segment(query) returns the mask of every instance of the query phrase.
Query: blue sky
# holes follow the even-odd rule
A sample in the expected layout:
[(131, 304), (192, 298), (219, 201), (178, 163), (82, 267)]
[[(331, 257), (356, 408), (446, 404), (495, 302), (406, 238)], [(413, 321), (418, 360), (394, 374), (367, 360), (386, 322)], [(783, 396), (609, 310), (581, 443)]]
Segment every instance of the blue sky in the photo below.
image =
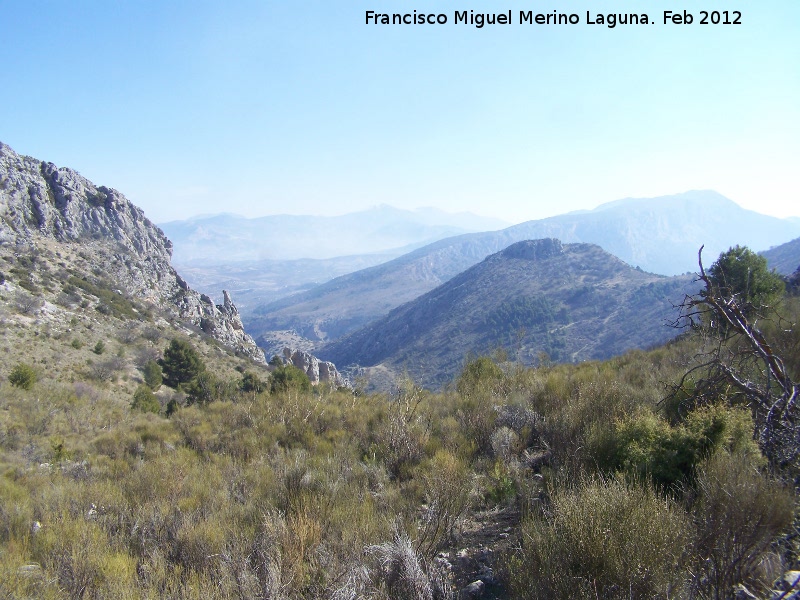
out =
[[(694, 189), (716, 189), (743, 206), (777, 216), (800, 215), (800, 4), (797, 0), (730, 1), (608, 0), (504, 0), (251, 1), (226, 3), (184, 0), (149, 2), (0, 0), (0, 41), (3, 51), (0, 139), (21, 153), (75, 168), (95, 182), (119, 189), (157, 221), (225, 211), (254, 216), (279, 213), (340, 214), (386, 202), (399, 207), (433, 206), (450, 211), (467, 210), (516, 222), (587, 208), (622, 197), (663, 195)], [(478, 28), (453, 24), (453, 10), (485, 12), (519, 11), (587, 13), (645, 12), (658, 23), (644, 26), (548, 26), (512, 25)], [(703, 10), (741, 10), (742, 26), (662, 25), (662, 11), (687, 9), (696, 16)], [(367, 26), (364, 12), (411, 12), (447, 13), (450, 23), (442, 26)]]

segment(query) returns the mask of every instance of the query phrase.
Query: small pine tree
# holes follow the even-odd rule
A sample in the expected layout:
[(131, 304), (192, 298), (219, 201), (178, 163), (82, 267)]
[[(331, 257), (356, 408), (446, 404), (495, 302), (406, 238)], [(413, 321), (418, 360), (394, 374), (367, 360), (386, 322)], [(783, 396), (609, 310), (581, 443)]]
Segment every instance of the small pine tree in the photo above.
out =
[(769, 270), (766, 258), (757, 254), (745, 246), (737, 245), (722, 253), (708, 270), (708, 276), (716, 292), (724, 297), (735, 296), (745, 315), (749, 317), (763, 307), (772, 305), (784, 294), (785, 284), (779, 275)]
[(179, 410), (180, 407), (176, 399), (173, 398), (168, 402), (165, 413), (167, 417), (169, 417)]
[(131, 409), (143, 412), (151, 412), (157, 414), (160, 412), (161, 407), (158, 399), (149, 387), (145, 385), (140, 385), (135, 392), (133, 396), (133, 400), (131, 404)]
[(267, 384), (251, 372), (245, 371), (239, 384), (240, 390), (244, 392), (253, 392), (257, 394), (264, 392), (267, 388)]
[(168, 386), (175, 388), (182, 384), (188, 384), (205, 370), (205, 366), (197, 353), (188, 342), (177, 339), (173, 339), (165, 350), (164, 355), (160, 362), (163, 373), (163, 382)]
[(105, 345), (104, 342), (101, 340), (94, 346), (93, 351), (95, 354), (100, 355), (105, 351)]
[(30, 390), (36, 382), (37, 378), (36, 371), (30, 365), (23, 363), (18, 363), (12, 370), (8, 378), (11, 384), (16, 387), (26, 390)]
[(143, 367), (143, 374), (144, 380), (148, 387), (154, 391), (158, 390), (162, 383), (163, 379), (162, 368), (155, 360), (148, 360)]

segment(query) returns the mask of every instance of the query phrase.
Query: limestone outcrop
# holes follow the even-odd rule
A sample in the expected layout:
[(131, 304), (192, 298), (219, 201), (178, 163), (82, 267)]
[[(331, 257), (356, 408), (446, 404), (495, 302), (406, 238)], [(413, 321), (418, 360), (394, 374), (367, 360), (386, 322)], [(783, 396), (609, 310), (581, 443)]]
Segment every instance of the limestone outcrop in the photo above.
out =
[(348, 382), (337, 370), (335, 366), (332, 362), (324, 361), (320, 360), (316, 357), (306, 352), (288, 348), (284, 348), (282, 357), (285, 364), (290, 364), (305, 372), (313, 386), (323, 383), (336, 387), (350, 387)]
[(52, 243), (64, 250), (82, 255), (91, 263), (93, 275), (113, 283), (118, 292), (145, 300), (201, 329), (232, 349), (261, 363), (265, 363), (264, 353), (244, 330), (238, 311), (226, 291), (223, 304), (215, 306), (211, 299), (191, 289), (170, 264), (172, 244), (160, 229), (147, 218), (142, 211), (116, 190), (96, 185), (73, 170), (17, 154), (8, 146), (0, 142), (0, 246), (11, 252), (35, 253), (38, 245)]

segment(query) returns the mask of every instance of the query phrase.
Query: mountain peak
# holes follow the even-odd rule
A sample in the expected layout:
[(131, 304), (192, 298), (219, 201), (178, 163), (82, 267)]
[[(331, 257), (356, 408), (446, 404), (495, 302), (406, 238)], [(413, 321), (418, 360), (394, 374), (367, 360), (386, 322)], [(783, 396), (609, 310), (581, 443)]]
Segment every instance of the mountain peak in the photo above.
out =
[(563, 253), (563, 247), (560, 240), (553, 238), (546, 238), (534, 240), (525, 240), (512, 244), (500, 252), (500, 255), (507, 258), (513, 258), (529, 260), (540, 260), (550, 258)]

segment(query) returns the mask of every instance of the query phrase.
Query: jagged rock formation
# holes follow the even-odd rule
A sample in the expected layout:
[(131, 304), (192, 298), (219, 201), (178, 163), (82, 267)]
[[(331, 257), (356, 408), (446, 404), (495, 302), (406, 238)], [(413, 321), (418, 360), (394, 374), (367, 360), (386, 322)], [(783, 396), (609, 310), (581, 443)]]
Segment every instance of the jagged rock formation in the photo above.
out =
[(118, 292), (142, 299), (200, 328), (234, 350), (259, 362), (265, 363), (263, 352), (245, 332), (239, 315), (228, 294), (224, 292), (224, 303), (217, 306), (208, 298), (191, 289), (170, 264), (172, 245), (160, 229), (147, 219), (142, 211), (116, 190), (94, 184), (73, 170), (16, 154), (10, 147), (0, 142), (0, 246), (13, 253), (35, 253), (39, 246), (55, 242), (59, 252), (81, 254), (91, 262), (94, 274), (112, 282)]
[(326, 383), (336, 387), (350, 387), (345, 378), (338, 372), (335, 366), (332, 362), (322, 361), (309, 353), (288, 348), (284, 348), (283, 353), (283, 359), (286, 364), (291, 364), (306, 373), (312, 385), (317, 385), (320, 383)]

